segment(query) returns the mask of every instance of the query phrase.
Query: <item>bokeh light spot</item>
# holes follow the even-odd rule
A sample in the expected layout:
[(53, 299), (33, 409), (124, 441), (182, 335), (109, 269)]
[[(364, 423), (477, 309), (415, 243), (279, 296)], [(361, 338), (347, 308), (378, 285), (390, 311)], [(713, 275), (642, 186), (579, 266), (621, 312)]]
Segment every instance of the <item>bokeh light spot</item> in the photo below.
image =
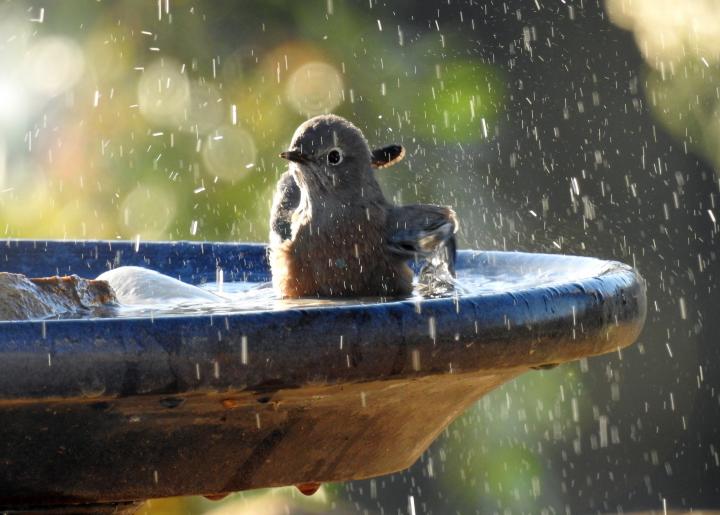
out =
[(343, 101), (343, 82), (340, 73), (329, 64), (321, 62), (310, 62), (299, 67), (291, 76), (287, 83), (286, 94), (290, 105), (300, 114), (307, 116), (313, 116), (329, 112), (338, 106)]
[(79, 45), (69, 38), (55, 37), (47, 37), (40, 40), (31, 46), (25, 58), (25, 71), (27, 84), (33, 91), (46, 96), (55, 96), (69, 89), (74, 86), (83, 73), (85, 64), (82, 50)]
[(21, 88), (17, 83), (8, 81), (0, 81), (0, 127), (4, 125), (10, 125), (18, 122), (25, 116), (26, 103), (26, 99)]
[(151, 184), (142, 184), (133, 189), (124, 199), (120, 207), (121, 226), (127, 229), (127, 237), (138, 235), (143, 239), (154, 239), (166, 237), (164, 233), (175, 217), (177, 206), (175, 195), (167, 187)]
[(206, 82), (197, 81), (190, 84), (190, 97), (189, 108), (183, 121), (179, 128), (187, 132), (204, 134), (214, 129), (222, 122), (225, 112), (225, 108), (219, 90), (214, 86)]
[(188, 77), (180, 71), (182, 66), (175, 60), (162, 59), (153, 63), (145, 69), (139, 81), (138, 88), (138, 102), (142, 113), (151, 122), (164, 125), (176, 125), (181, 123), (190, 103), (190, 83)]
[(226, 181), (231, 181), (244, 178), (254, 166), (257, 154), (256, 145), (251, 135), (244, 129), (237, 127), (223, 126), (209, 135), (203, 149), (203, 160), (208, 172)]

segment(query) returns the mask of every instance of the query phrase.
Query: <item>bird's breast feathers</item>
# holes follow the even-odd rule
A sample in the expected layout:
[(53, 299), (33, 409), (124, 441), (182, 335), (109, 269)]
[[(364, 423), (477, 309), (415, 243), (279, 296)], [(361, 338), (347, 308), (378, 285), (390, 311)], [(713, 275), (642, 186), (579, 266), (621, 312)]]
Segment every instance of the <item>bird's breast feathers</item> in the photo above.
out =
[(409, 289), (412, 278), (406, 266), (384, 252), (384, 226), (380, 223), (372, 223), (364, 213), (362, 217), (338, 217), (317, 222), (313, 219), (300, 223), (299, 218), (294, 221), (293, 238), (273, 246), (270, 255), (274, 284), (284, 297), (356, 295), (374, 295), (383, 291), (404, 292)]

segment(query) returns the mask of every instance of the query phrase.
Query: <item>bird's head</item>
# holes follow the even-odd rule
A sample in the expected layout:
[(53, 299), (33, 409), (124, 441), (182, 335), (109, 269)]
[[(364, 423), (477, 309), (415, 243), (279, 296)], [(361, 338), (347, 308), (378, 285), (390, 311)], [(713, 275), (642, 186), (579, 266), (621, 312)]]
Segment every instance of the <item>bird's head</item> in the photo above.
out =
[(395, 144), (372, 152), (362, 132), (350, 122), (336, 115), (321, 115), (308, 120), (298, 127), (293, 136), (289, 150), (281, 153), (279, 156), (295, 164), (291, 168), (301, 186), (305, 185), (313, 196), (318, 195), (336, 194), (357, 195), (362, 191), (379, 189), (371, 168), (388, 166), (402, 159), (404, 152), (401, 146)]

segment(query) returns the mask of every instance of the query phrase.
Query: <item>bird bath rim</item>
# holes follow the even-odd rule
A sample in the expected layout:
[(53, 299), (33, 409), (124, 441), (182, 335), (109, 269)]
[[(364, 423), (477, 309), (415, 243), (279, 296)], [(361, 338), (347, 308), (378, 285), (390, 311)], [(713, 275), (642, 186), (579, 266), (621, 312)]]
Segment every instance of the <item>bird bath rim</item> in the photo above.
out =
[[(13, 239), (4, 241), (6, 249), (17, 245), (15, 253), (5, 255), (5, 262), (0, 271), (25, 274), (32, 277), (75, 274), (90, 280), (110, 269), (128, 265), (146, 267), (174, 277), (184, 282), (195, 285), (211, 281), (216, 271), (201, 263), (192, 274), (185, 270), (178, 274), (171, 273), (167, 263), (133, 259), (144, 250), (152, 252), (159, 248), (186, 248), (204, 255), (206, 247), (212, 253), (226, 254), (235, 251), (240, 255), (238, 262), (251, 265), (251, 272), (239, 279), (250, 283), (270, 282), (271, 278), (267, 261), (267, 245), (262, 243), (203, 242), (187, 241), (149, 241), (137, 242), (122, 240), (48, 240)], [(616, 273), (632, 273), (643, 283), (641, 276), (630, 266), (621, 262), (583, 256), (505, 251), (458, 250), (456, 268), (461, 272), (466, 269), (492, 265), (499, 259), (506, 269), (510, 266), (522, 269), (526, 261), (545, 267), (559, 261), (594, 264), (596, 268), (582, 275), (508, 290), (478, 293), (456, 292), (438, 297), (394, 297), (363, 298), (355, 304), (351, 296), (326, 299), (328, 304), (290, 304), (278, 308), (270, 309), (260, 307), (219, 314), (206, 313), (154, 314), (150, 316), (96, 316), (21, 320), (17, 321), (0, 319), (0, 323), (58, 323), (76, 320), (102, 320), (119, 318), (124, 320), (177, 317), (188, 318), (230, 316), (262, 312), (282, 312), (294, 310), (327, 309), (343, 310), (374, 305), (390, 306), (401, 303), (423, 304), (457, 302), (459, 298), (472, 300), (499, 301), (505, 296), (549, 288), (561, 284), (573, 284), (582, 288), (583, 281)], [(14, 257), (18, 257), (30, 248), (37, 251), (38, 245), (62, 248), (70, 246), (91, 247), (101, 245), (116, 253), (113, 264), (106, 260), (103, 268), (88, 266), (78, 267), (76, 254), (66, 269), (23, 262), (12, 262)], [(233, 282), (240, 278), (236, 272), (227, 282)], [(81, 260), (98, 262), (98, 257), (89, 259), (83, 256)], [(420, 264), (414, 262), (413, 269), (417, 273)], [(0, 257), (3, 253), (3, 247), (0, 239)], [(174, 272), (176, 265), (170, 264)]]

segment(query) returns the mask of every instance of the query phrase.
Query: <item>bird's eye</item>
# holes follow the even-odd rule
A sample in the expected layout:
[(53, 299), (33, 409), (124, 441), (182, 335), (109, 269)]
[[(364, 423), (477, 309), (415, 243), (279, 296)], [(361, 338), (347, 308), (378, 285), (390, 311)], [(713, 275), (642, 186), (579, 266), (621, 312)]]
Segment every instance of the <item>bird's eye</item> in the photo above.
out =
[(334, 149), (327, 153), (327, 161), (329, 165), (334, 166), (340, 164), (343, 160), (343, 156), (342, 152), (338, 149)]

